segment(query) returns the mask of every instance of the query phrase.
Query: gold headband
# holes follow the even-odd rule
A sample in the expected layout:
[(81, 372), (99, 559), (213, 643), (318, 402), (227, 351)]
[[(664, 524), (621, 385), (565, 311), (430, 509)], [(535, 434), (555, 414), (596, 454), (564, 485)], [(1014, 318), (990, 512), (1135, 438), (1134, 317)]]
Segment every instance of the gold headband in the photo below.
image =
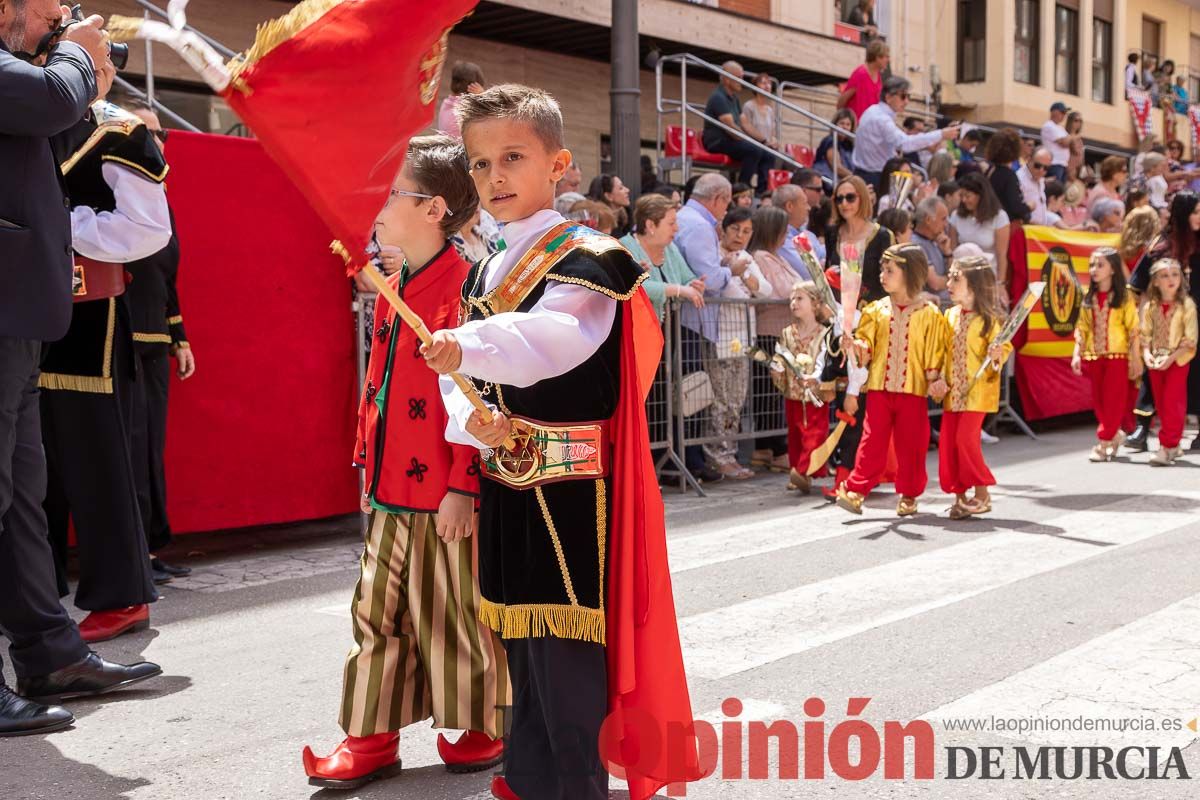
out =
[(921, 251), (920, 246), (912, 243), (901, 243), (889, 247), (884, 253), (882, 257), (902, 264), (906, 264), (907, 260), (903, 253), (907, 251)]
[(952, 261), (950, 271), (966, 272), (971, 271), (992, 270), (993, 268), (989, 259), (984, 256), (969, 256)]
[(1182, 266), (1180, 262), (1173, 258), (1164, 258), (1158, 260), (1151, 266), (1150, 273), (1151, 276), (1163, 271), (1173, 268), (1179, 269), (1182, 273)]

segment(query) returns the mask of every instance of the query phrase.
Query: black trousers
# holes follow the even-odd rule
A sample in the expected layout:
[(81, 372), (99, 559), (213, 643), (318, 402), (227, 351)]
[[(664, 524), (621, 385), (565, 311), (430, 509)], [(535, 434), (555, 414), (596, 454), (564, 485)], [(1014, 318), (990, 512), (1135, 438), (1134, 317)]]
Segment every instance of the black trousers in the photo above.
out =
[(134, 393), (134, 356), (131, 335), (122, 316), (118, 315), (112, 358), (113, 394), (105, 394), (58, 390), (41, 392), (42, 434), (50, 474), (45, 506), (51, 544), (55, 551), (60, 593), (66, 596), (66, 563), (69, 520), (75, 524), (80, 577), (74, 604), (84, 610), (110, 610), (153, 602), (157, 599), (149, 565), (148, 551), (139, 508), (129, 439)]
[(1150, 380), (1146, 377), (1142, 381), (1140, 385), (1134, 410), (1134, 412), (1138, 417), (1138, 423), (1148, 425), (1155, 414), (1155, 402)]
[(0, 336), (0, 631), (8, 638), (15, 672), (24, 678), (47, 674), (84, 658), (89, 651), (60, 602), (55, 589), (53, 558), (47, 538), (47, 524), (42, 505), (46, 489), (46, 463), (42, 445), (38, 388), (41, 342)]
[(149, 550), (155, 552), (167, 546), (172, 540), (166, 505), (166, 490), (164, 458), (167, 424), (167, 412), (170, 365), (168, 346), (164, 344), (135, 344), (138, 367), (134, 393), (131, 436), (131, 451), (140, 512)]
[(607, 713), (607, 674), (605, 648), (599, 644), (553, 637), (539, 637), (504, 640), (512, 684), (514, 703), (504, 773), (509, 786), (523, 800), (606, 800), (608, 796), (608, 776), (599, 759), (599, 732)]
[(710, 152), (726, 155), (741, 163), (739, 181), (751, 186), (756, 176), (758, 181), (756, 188), (757, 194), (764, 194), (767, 190), (770, 169), (774, 166), (774, 158), (767, 152), (759, 147), (739, 138), (723, 134), (719, 139), (714, 137), (704, 143), (705, 148)]

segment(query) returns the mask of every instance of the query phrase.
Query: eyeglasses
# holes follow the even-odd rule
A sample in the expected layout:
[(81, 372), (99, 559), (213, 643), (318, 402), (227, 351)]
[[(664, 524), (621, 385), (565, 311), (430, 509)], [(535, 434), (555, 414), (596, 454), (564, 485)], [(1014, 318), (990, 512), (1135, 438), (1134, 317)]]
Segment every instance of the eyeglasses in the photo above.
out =
[(905, 100), (909, 100), (911, 95), (907, 92), (901, 92), (896, 94), (900, 99)]
[(164, 143), (168, 140), (168, 130), (159, 128), (160, 129), (148, 129), (150, 133), (161, 142)]
[[(429, 194), (396, 189), (391, 189), (391, 196), (396, 197), (411, 197), (423, 199), (428, 199), (432, 200), (435, 196)], [(453, 216), (453, 213), (447, 205), (446, 212), (446, 216)]]
[(857, 200), (859, 195), (852, 193), (849, 194), (842, 194), (836, 195), (835, 199), (836, 203), (840, 204), (849, 203)]

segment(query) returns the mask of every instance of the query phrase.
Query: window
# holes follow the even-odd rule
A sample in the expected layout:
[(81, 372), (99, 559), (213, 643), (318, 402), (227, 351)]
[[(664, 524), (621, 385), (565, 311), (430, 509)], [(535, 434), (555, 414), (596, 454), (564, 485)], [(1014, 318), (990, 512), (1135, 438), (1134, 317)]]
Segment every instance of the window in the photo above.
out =
[(1112, 22), (1096, 19), (1093, 22), (1092, 96), (1093, 101), (1104, 103), (1112, 103), (1113, 99), (1112, 88)]
[(1056, 5), (1055, 12), (1055, 91), (1078, 95), (1078, 11), (1063, 5)]
[(986, 49), (986, 0), (958, 0), (958, 83), (981, 82), (985, 80)]
[(1142, 50), (1144, 54), (1154, 56), (1156, 61), (1160, 53), (1161, 45), (1161, 22), (1147, 17), (1143, 17), (1142, 24)]
[(1200, 98), (1200, 36), (1195, 35), (1191, 35), (1190, 40), (1190, 46), (1189, 75), (1188, 86), (1190, 102), (1197, 102), (1197, 98)]
[(1039, 85), (1039, 0), (1016, 0), (1016, 19), (1014, 63), (1014, 79), (1019, 82), (1035, 85)]

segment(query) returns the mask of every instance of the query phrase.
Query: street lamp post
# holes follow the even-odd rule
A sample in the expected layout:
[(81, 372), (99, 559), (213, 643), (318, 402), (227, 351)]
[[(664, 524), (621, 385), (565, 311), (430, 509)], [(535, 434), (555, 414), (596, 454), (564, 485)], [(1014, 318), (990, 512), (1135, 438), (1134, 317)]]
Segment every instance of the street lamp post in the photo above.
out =
[(640, 193), (640, 127), (639, 108), (640, 90), (637, 0), (612, 0), (611, 55), (611, 147), (613, 171), (630, 189), (631, 201)]

